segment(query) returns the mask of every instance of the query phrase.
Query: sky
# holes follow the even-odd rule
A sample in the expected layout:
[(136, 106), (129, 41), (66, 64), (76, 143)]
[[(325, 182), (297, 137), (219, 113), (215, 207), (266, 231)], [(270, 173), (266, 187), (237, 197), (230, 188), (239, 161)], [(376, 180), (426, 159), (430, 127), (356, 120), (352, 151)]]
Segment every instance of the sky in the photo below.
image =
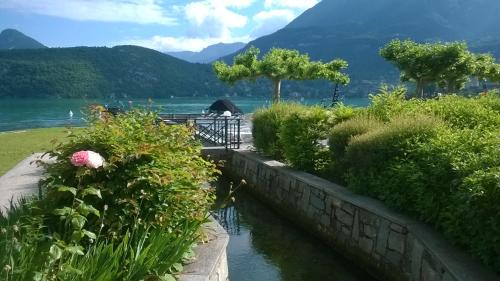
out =
[(320, 0), (0, 0), (0, 30), (14, 28), (50, 47), (95, 46), (110, 46), (129, 44), (138, 45), (162, 51), (179, 51), (183, 50), (198, 51), (210, 45), (218, 43), (247, 42), (278, 30), (283, 27), (307, 9), (317, 4)]

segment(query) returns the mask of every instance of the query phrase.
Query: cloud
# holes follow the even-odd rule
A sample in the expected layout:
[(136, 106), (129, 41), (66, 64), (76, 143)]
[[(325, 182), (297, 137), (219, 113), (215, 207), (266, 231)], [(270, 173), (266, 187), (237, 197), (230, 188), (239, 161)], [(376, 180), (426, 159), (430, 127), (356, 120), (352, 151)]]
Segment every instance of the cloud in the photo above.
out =
[(267, 8), (279, 7), (297, 9), (302, 10), (302, 11), (310, 8), (320, 2), (320, 0), (265, 0), (264, 5)]
[(283, 27), (293, 20), (297, 16), (292, 10), (284, 9), (279, 9), (277, 10), (271, 10), (259, 12), (258, 14), (254, 15), (253, 19), (256, 24), (252, 31), (251, 36), (255, 38), (262, 36), (267, 35), (276, 31)]
[(204, 1), (200, 1), (187, 4), (184, 8), (186, 20), (192, 25), (188, 32), (190, 36), (207, 38), (212, 37), (229, 37), (233, 28), (240, 28), (245, 27), (248, 21), (247, 17), (230, 9), (231, 7), (239, 9), (247, 7), (253, 3), (253, 0), (234, 1), (228, 0), (208, 0)]
[(176, 19), (168, 16), (157, 0), (128, 0), (126, 1), (118, 0), (20, 0), (0, 0), (0, 8), (14, 10), (19, 12), (28, 13), (65, 18), (73, 20), (84, 21), (117, 22), (125, 22), (143, 24), (152, 24), (171, 25), (176, 24)]
[(113, 45), (135, 45), (153, 49), (164, 52), (179, 51), (200, 51), (204, 48), (210, 45), (221, 43), (248, 42), (251, 38), (247, 36), (231, 38), (223, 38), (219, 37), (203, 38), (177, 37), (161, 36), (155, 36), (148, 39), (135, 39), (129, 40), (115, 44)]

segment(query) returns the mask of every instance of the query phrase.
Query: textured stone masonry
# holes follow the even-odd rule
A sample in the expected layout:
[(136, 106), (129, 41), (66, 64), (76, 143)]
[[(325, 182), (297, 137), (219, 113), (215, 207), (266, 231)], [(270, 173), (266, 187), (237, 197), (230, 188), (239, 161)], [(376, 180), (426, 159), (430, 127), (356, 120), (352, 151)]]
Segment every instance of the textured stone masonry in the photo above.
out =
[(453, 247), (438, 234), (425, 225), (389, 210), (376, 200), (354, 194), (342, 187), (309, 174), (290, 169), (280, 162), (264, 159), (250, 151), (233, 151), (229, 156), (227, 172), (235, 177), (244, 178), (249, 184), (251, 190), (280, 211), (324, 240), (341, 253), (364, 267), (382, 280), (443, 281), (487, 281), (500, 280), (500, 277), (467, 255)]

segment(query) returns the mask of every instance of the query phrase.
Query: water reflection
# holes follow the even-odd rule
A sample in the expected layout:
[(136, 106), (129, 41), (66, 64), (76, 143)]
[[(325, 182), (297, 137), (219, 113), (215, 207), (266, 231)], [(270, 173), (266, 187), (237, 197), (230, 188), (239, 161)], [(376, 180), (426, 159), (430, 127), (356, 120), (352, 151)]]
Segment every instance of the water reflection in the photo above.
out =
[[(237, 281), (274, 281), (278, 280), (289, 281), (316, 280), (349, 281), (374, 280), (359, 268), (351, 264), (330, 249), (324, 244), (315, 238), (302, 231), (288, 221), (283, 219), (243, 190), (237, 191), (235, 203), (215, 211), (215, 215), (217, 219), (230, 235), (230, 240), (228, 248), (230, 279)], [(222, 199), (228, 190), (228, 183), (223, 181), (218, 186), (218, 197)]]

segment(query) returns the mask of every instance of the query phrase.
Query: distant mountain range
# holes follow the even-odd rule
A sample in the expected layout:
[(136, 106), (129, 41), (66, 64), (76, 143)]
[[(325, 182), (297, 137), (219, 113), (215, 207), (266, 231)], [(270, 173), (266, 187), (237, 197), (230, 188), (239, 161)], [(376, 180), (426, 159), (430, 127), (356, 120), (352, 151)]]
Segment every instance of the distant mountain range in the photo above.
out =
[(14, 29), (4, 29), (0, 34), (0, 50), (24, 49), (29, 49), (48, 48), (34, 39)]
[(167, 54), (186, 61), (194, 63), (210, 63), (220, 58), (236, 52), (241, 49), (245, 47), (245, 43), (236, 42), (238, 43), (228, 43), (230, 44), (221, 43), (209, 46), (205, 48), (199, 52), (183, 51), (179, 52), (167, 52)]
[[(274, 33), (249, 42), (247, 46), (256, 46), (264, 53), (272, 47), (278, 47), (296, 49), (309, 54), (313, 59), (327, 61), (338, 57), (349, 61), (349, 72), (352, 81), (347, 90), (353, 94), (365, 94), (376, 89), (383, 82), (398, 83), (399, 71), (379, 56), (379, 49), (392, 39), (410, 39), (422, 42), (449, 41), (467, 41), (473, 51), (491, 52), (500, 59), (500, 18), (497, 13), (500, 9), (500, 1), (496, 0), (370, 0), (324, 0), (302, 14), (284, 28)], [(234, 54), (224, 58), (227, 62), (232, 61)]]

